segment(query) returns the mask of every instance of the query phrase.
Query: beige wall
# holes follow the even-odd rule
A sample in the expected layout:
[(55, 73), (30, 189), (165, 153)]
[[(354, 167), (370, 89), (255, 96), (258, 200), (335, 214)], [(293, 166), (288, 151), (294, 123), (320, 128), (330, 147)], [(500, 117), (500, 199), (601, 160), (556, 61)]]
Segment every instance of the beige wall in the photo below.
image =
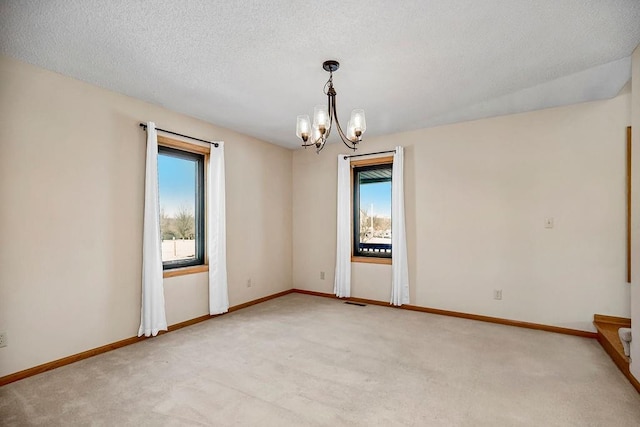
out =
[(631, 358), (636, 361), (631, 363), (630, 369), (635, 378), (640, 380), (640, 44), (634, 51), (632, 57), (632, 100), (631, 104), (632, 120), (632, 190), (632, 263), (631, 307), (632, 329)]
[[(7, 58), (3, 56), (0, 60), (0, 330), (7, 333), (9, 346), (0, 350), (0, 376), (130, 337), (137, 333), (140, 313), (141, 247), (144, 176), (145, 133), (137, 126), (140, 121), (153, 120), (161, 127), (203, 138), (225, 141), (226, 162), (229, 294), (231, 306), (291, 288), (292, 155), (291, 151), (125, 96)], [(164, 280), (168, 322), (172, 324), (207, 314), (207, 275), (202, 273)], [(245, 286), (250, 277), (253, 283), (251, 289)]]
[[(125, 96), (4, 57), (0, 59), (0, 330), (8, 333), (9, 346), (0, 350), (0, 376), (136, 335), (139, 322), (142, 207), (144, 177), (144, 135), (137, 123), (152, 119), (160, 126), (200, 137), (226, 141), (229, 292), (231, 306), (294, 287), (332, 293), (335, 258), (335, 213), (336, 155), (348, 151), (337, 143), (328, 145), (319, 156), (312, 150), (291, 151)], [(365, 140), (359, 153), (404, 146), (407, 224), (412, 304), (588, 330), (594, 313), (629, 316), (629, 289), (625, 281), (625, 127), (631, 123), (631, 102), (640, 103), (637, 90), (609, 100), (477, 121)], [(169, 325), (207, 313), (207, 276), (200, 274), (164, 280)], [(391, 272), (387, 265), (353, 264), (353, 296), (382, 300), (389, 299)], [(544, 217), (555, 217), (555, 229), (543, 228)], [(503, 289), (503, 301), (492, 300), (492, 289)], [(636, 49), (633, 75), (638, 75), (638, 53)], [(254, 286), (245, 287), (250, 277)]]
[[(375, 138), (366, 138), (358, 153), (380, 151), (400, 145), (405, 147), (405, 193), (411, 291), (411, 304), (592, 331), (593, 313), (629, 316), (629, 287), (625, 281), (625, 128), (630, 122), (630, 95), (627, 91), (614, 99), (458, 124)], [(349, 152), (343, 145), (331, 144), (319, 156), (312, 150), (297, 150), (293, 160), (293, 219), (294, 287), (332, 293), (335, 258), (337, 154)], [(386, 265), (352, 264), (352, 296), (388, 301), (390, 296), (391, 267)], [(544, 229), (544, 217), (554, 217), (555, 229)], [(493, 300), (493, 289), (503, 289), (503, 301)], [(320, 271), (325, 271), (327, 280), (320, 280)]]

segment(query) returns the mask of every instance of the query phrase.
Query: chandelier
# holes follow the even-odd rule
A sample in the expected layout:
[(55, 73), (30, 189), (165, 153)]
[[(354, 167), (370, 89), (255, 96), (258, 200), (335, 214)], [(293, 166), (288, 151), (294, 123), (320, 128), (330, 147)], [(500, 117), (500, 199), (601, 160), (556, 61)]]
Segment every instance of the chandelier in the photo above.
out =
[(313, 124), (312, 126), (308, 115), (298, 115), (297, 121), (296, 135), (301, 138), (303, 147), (315, 146), (317, 154), (322, 150), (330, 134), (334, 120), (336, 125), (337, 131), (343, 143), (349, 148), (355, 150), (357, 149), (357, 145), (362, 139), (362, 135), (366, 129), (366, 124), (364, 110), (360, 109), (356, 109), (352, 111), (347, 127), (346, 135), (342, 129), (337, 116), (336, 107), (336, 92), (333, 85), (333, 72), (339, 69), (339, 62), (334, 60), (328, 60), (323, 63), (323, 69), (331, 74), (329, 79), (325, 85), (324, 92), (328, 99), (327, 106), (321, 105), (315, 106)]

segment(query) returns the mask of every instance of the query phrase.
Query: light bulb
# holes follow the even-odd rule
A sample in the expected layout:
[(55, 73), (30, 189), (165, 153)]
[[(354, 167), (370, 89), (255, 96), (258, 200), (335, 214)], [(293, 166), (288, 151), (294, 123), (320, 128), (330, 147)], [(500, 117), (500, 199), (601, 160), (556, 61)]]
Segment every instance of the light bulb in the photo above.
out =
[(356, 138), (360, 139), (361, 135), (366, 131), (366, 125), (365, 114), (363, 109), (354, 109), (351, 114), (350, 123), (354, 129), (354, 134)]
[(308, 115), (297, 115), (297, 120), (296, 135), (300, 138), (306, 143), (308, 139), (310, 134), (310, 120)]
[(318, 128), (314, 127), (312, 131), (312, 142), (316, 144), (318, 147), (323, 137), (323, 135)]
[(357, 140), (355, 132), (355, 127), (352, 120), (349, 120), (347, 127), (347, 138), (352, 141), (353, 141)]
[(321, 134), (324, 134), (328, 125), (329, 121), (329, 117), (327, 107), (324, 105), (319, 105), (314, 108), (314, 118), (313, 127), (319, 130)]

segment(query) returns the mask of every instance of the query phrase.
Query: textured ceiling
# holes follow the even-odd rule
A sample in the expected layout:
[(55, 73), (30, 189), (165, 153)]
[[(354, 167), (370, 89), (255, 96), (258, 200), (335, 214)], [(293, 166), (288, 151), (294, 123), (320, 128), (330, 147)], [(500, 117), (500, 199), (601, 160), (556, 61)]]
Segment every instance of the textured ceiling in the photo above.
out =
[[(367, 137), (486, 117), (526, 111), (615, 96), (630, 78), (630, 54), (640, 42), (640, 0), (438, 0), (216, 1), (148, 1), (62, 0), (0, 1), (0, 53), (293, 149), (300, 145), (294, 133), (297, 114), (312, 114), (314, 105), (327, 102), (322, 90), (328, 75), (320, 66), (325, 59), (339, 59), (341, 67), (334, 76), (339, 116), (345, 124), (352, 108), (364, 108), (367, 115)], [(338, 142), (334, 134), (329, 141)]]

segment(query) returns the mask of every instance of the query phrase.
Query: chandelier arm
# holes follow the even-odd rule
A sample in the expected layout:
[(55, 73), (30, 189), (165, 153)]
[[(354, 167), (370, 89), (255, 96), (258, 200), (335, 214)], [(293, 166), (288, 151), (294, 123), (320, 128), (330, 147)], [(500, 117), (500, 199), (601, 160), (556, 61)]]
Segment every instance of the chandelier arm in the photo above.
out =
[(341, 128), (337, 115), (335, 103), (335, 95), (332, 99), (332, 107), (333, 115), (334, 115), (337, 127), (338, 133), (343, 143), (349, 148), (355, 150), (357, 149), (356, 142), (353, 141), (346, 136)]
[(329, 125), (326, 130), (325, 134), (323, 136), (325, 141), (327, 140), (330, 134), (331, 130), (333, 126), (333, 120), (335, 113), (336, 112), (332, 110), (332, 96), (330, 91), (327, 97), (328, 110), (329, 118)]
[(315, 140), (310, 140), (312, 141), (308, 143), (304, 143), (300, 145), (303, 147), (316, 146), (318, 142), (322, 140), (322, 137), (319, 137), (319, 138)]

